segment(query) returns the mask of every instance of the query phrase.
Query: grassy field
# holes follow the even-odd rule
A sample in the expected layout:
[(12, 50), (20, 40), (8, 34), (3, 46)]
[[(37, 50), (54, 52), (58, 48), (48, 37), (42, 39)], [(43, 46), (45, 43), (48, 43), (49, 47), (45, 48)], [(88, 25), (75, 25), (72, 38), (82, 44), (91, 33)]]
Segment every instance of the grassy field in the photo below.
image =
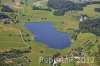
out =
[[(21, 5), (21, 8), (17, 8), (12, 6), (9, 6), (15, 10), (17, 10), (21, 13), (15, 13), (13, 14), (18, 16), (17, 17), (15, 20), (21, 21), (17, 24), (13, 24), (13, 23), (9, 25), (4, 25), (1, 20), (0, 23), (0, 51), (2, 51), (13, 48), (23, 48), (27, 47), (22, 40), (20, 36), (21, 36), (20, 31), (20, 29), (23, 30), (23, 35), (29, 34), (30, 36), (28, 37), (24, 36), (25, 39), (29, 39), (31, 40), (30, 42), (26, 42), (31, 48), (32, 46), (32, 50), (35, 51), (30, 53), (24, 54), (24, 55), (28, 57), (31, 61), (30, 66), (51, 66), (47, 64), (39, 64), (39, 57), (43, 56), (44, 57), (50, 57), (57, 52), (60, 52), (62, 56), (64, 56), (68, 55), (68, 54), (71, 50), (79, 47), (83, 47), (84, 48), (83, 52), (89, 52), (94, 53), (94, 50), (97, 51), (97, 44), (99, 44), (100, 42), (100, 36), (99, 39), (98, 43), (95, 44), (95, 42), (97, 38), (98, 37), (91, 33), (82, 33), (78, 35), (78, 39), (72, 43), (72, 46), (61, 50), (51, 49), (49, 48), (45, 45), (41, 43), (37, 42), (31, 38), (36, 35), (34, 35), (26, 29), (24, 25), (25, 25), (26, 22), (51, 22), (55, 23), (55, 29), (56, 27), (58, 31), (73, 33), (74, 33), (74, 30), (77, 30), (79, 27), (79, 20), (76, 18), (75, 17), (79, 16), (81, 14), (86, 14), (93, 18), (97, 18), (95, 17), (100, 16), (100, 13), (94, 12), (94, 8), (96, 7), (100, 7), (100, 4), (96, 4), (94, 5), (90, 5), (86, 7), (85, 6), (83, 11), (72, 12), (68, 12), (63, 16), (54, 16), (53, 14), (53, 10), (52, 12), (50, 11), (36, 10), (32, 10), (32, 7), (30, 6)], [(88, 51), (86, 47), (84, 47), (84, 45), (87, 40), (88, 40), (93, 43), (94, 47), (89, 50)], [(68, 64), (62, 64), (62, 66), (74, 66), (70, 63)], [(27, 3), (34, 5), (32, 4), (33, 0), (31, 0)], [(11, 16), (12, 13), (4, 13), (6, 14), (10, 16)], [(48, 18), (46, 20), (42, 20), (41, 18), (45, 18), (44, 17)], [(41, 54), (41, 49), (44, 52), (42, 53)], [(46, 7), (46, 3), (45, 5), (42, 5)], [(44, 3), (46, 2), (42, 2), (42, 4)], [(64, 22), (64, 24), (61, 23)], [(73, 30), (68, 30), (71, 29)], [(93, 66), (95, 65), (90, 65)], [(35, 3), (37, 3), (36, 1)], [(23, 16), (24, 15), (26, 16)]]
[(100, 4), (96, 4), (92, 5), (88, 5), (87, 7), (84, 7), (84, 11), (77, 12), (80, 14), (86, 14), (92, 18), (96, 18), (96, 17), (100, 16), (100, 13), (98, 12), (94, 12), (94, 9), (95, 7), (98, 8), (100, 7)]
[(24, 43), (23, 42), (20, 37), (20, 33), (18, 29), (11, 27), (7, 27), (3, 26), (1, 27), (0, 25), (0, 50), (2, 50), (14, 48), (22, 48), (26, 47)]

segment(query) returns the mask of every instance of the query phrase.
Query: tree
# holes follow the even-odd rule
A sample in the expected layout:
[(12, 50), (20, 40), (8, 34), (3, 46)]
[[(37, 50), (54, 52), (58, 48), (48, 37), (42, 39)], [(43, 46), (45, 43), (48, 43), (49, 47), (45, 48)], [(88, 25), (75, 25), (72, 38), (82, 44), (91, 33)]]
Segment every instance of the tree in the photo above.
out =
[(10, 6), (2, 5), (3, 9), (2, 7), (1, 11), (6, 12), (14, 12), (14, 10), (10, 8), (8, 7)]
[(60, 64), (58, 61), (57, 66), (61, 66), (61, 62)]
[(43, 50), (41, 50), (40, 53), (43, 53)]
[(28, 49), (30, 53), (32, 50), (32, 48), (30, 47)]
[(62, 10), (57, 10), (59, 11), (55, 11), (53, 14), (53, 15), (58, 16), (62, 16), (66, 13)]
[(100, 12), (100, 8), (95, 8), (94, 11), (99, 12)]
[(0, 19), (9, 18), (9, 16), (3, 13), (0, 13)]
[(58, 51), (57, 53), (53, 55), (53, 58), (59, 57), (60, 55), (60, 53)]

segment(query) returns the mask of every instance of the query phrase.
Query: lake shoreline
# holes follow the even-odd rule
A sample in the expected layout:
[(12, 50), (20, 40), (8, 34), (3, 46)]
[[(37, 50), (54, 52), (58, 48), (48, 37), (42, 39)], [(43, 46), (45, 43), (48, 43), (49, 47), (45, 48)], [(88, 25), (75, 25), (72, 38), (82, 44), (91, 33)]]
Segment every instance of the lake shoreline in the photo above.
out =
[[(25, 25), (27, 24), (30, 24), (30, 23), (36, 23), (39, 24), (39, 23), (46, 23), (46, 24), (49, 23), (49, 24), (53, 24), (53, 26), (52, 27), (53, 29), (57, 29), (54, 27), (54, 23), (51, 22), (27, 22), (27, 23), (25, 23)], [(71, 41), (70, 41), (70, 45), (68, 45), (65, 47), (60, 49), (64, 49), (68, 47), (72, 44)], [(69, 34), (65, 32), (60, 32), (60, 33), (66, 34), (67, 36), (69, 36)], [(70, 40), (70, 38), (67, 38), (68, 40)], [(56, 32), (59, 32), (59, 31), (56, 30)], [(42, 42), (43, 44), (47, 44)], [(48, 47), (48, 48), (52, 48), (52, 47)], [(38, 41), (35, 39), (35, 41)], [(53, 49), (55, 49), (54, 47)], [(57, 50), (58, 48), (56, 48)], [(31, 32), (30, 30), (29, 30)], [(25, 26), (26, 27), (26, 26)], [(27, 28), (28, 29), (28, 28)], [(33, 33), (34, 34), (34, 33)], [(46, 37), (46, 36), (45, 37)], [(36, 38), (36, 37), (35, 37)], [(41, 42), (40, 42), (41, 43)]]

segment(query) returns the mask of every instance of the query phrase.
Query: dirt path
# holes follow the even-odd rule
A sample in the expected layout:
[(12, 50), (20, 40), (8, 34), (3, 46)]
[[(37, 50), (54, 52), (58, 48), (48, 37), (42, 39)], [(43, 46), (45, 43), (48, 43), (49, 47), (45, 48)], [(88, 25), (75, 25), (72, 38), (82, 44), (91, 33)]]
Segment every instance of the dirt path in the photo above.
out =
[[(20, 29), (21, 38), (24, 44), (28, 47), (30, 47), (29, 44), (27, 44), (24, 40), (22, 35), (22, 31)], [(34, 52), (32, 49), (31, 51), (36, 54), (40, 54), (41, 53)], [(51, 55), (45, 54), (41, 54), (47, 56), (53, 56)]]

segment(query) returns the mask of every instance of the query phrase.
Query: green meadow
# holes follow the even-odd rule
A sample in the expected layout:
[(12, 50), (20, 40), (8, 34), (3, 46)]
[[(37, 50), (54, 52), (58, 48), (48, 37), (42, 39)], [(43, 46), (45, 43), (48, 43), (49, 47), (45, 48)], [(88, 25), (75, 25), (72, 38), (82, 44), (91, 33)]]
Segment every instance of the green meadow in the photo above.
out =
[[(48, 64), (39, 63), (39, 58), (42, 57), (53, 57), (51, 56), (57, 52), (61, 53), (61, 56), (67, 56), (72, 50), (77, 48), (80, 47), (84, 48), (83, 52), (88, 52), (86, 53), (90, 52), (92, 55), (94, 52), (94, 50), (97, 51), (97, 44), (99, 44), (100, 42), (100, 37), (97, 36), (91, 33), (81, 33), (77, 36), (77, 40), (75, 41), (72, 39), (71, 38), (72, 43), (70, 47), (60, 50), (48, 48), (46, 45), (35, 41), (35, 40), (32, 39), (32, 37), (36, 36), (30, 32), (30, 31), (25, 28), (25, 23), (30, 22), (51, 22), (55, 23), (55, 26), (54, 26), (58, 31), (70, 33), (72, 34), (75, 33), (75, 30), (79, 29), (79, 23), (80, 23), (79, 19), (75, 18), (81, 14), (86, 14), (92, 18), (97, 18), (100, 14), (99, 12), (95, 12), (94, 9), (96, 7), (100, 7), (100, 4), (90, 5), (89, 4), (86, 8), (85, 6), (83, 11), (68, 12), (63, 16), (55, 16), (53, 15), (53, 11), (34, 10), (33, 11), (31, 6), (27, 6), (23, 4), (22, 6), (21, 4), (21, 8), (16, 8), (17, 6), (15, 7), (11, 6), (9, 6), (15, 10), (16, 10), (20, 11), (16, 13), (10, 13), (6, 12), (4, 13), (11, 17), (12, 17), (15, 16), (16, 16), (16, 20), (15, 18), (13, 19), (18, 21), (20, 22), (17, 24), (12, 23), (8, 25), (4, 25), (2, 21), (0, 21), (0, 51), (4, 51), (14, 48), (18, 49), (22, 49), (27, 48), (27, 44), (28, 45), (33, 48), (32, 49), (33, 52), (24, 54), (24, 55), (28, 57), (31, 61), (29, 65), (30, 66), (51, 66)], [(90, 50), (87, 50), (88, 47), (85, 47), (86, 42), (87, 40), (93, 44), (94, 45), (92, 49), (91, 47)], [(41, 3), (36, 1), (35, 3), (46, 7), (46, 5), (47, 3), (42, 1)], [(61, 66), (74, 66), (73, 63), (69, 63), (63, 64), (62, 62)], [(27, 41), (24, 43), (23, 39), (29, 39), (32, 41)], [(30, 3), (34, 1), (31, 0), (26, 3), (31, 4), (33, 3)], [(95, 43), (98, 37), (99, 40), (98, 43)], [(42, 20), (42, 18), (46, 18), (44, 17), (48, 18), (46, 20)], [(21, 32), (20, 34), (20, 30), (23, 30), (22, 34)], [(88, 66), (95, 66), (97, 65), (90, 65)], [(22, 37), (21, 39), (21, 35), (25, 35)], [(25, 36), (28, 34), (29, 34), (29, 36)], [(11, 15), (11, 14), (15, 14), (12, 16)], [(64, 24), (61, 23), (64, 22)], [(43, 53), (40, 52), (43, 51)], [(74, 1), (77, 2), (79, 1)], [(42, 5), (43, 4), (45, 5)]]

